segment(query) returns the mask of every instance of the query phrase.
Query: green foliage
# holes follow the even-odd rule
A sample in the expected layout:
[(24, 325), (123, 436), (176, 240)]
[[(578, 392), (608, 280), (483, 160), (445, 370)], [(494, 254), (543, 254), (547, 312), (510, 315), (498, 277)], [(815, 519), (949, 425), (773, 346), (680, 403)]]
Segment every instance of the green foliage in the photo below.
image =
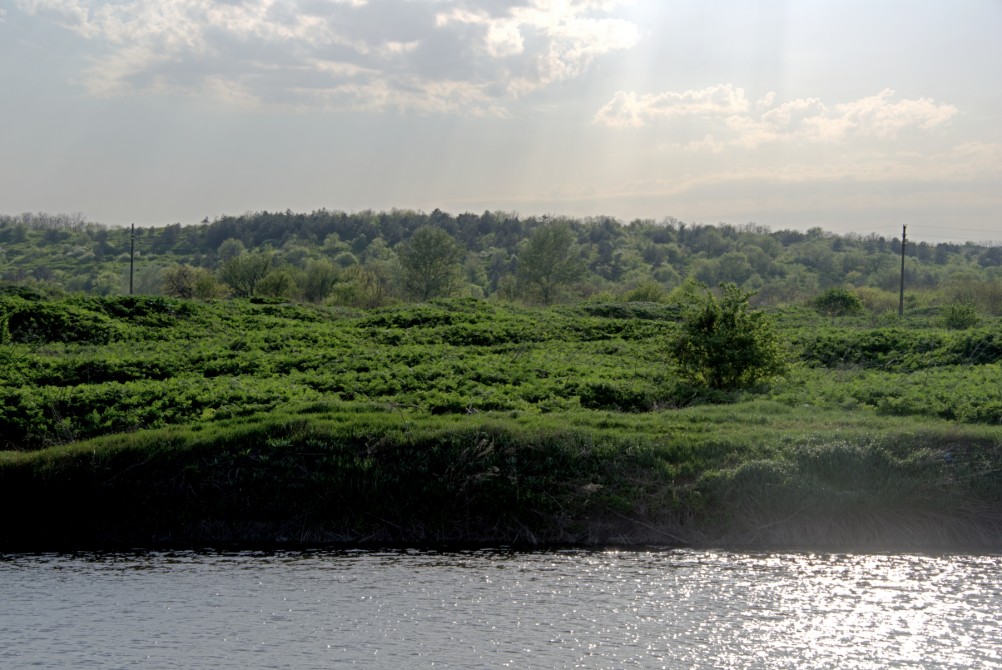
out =
[(4, 338), (10, 342), (25, 343), (75, 342), (93, 344), (105, 344), (119, 337), (119, 331), (114, 323), (106, 317), (67, 303), (30, 302), (17, 298), (4, 298), (0, 304), (0, 320), (4, 325)]
[[(178, 537), (213, 523), (318, 525), (329, 537), (395, 539), (541, 538), (570, 541), (589, 536), (585, 519), (635, 518), (648, 525), (685, 519), (778, 529), (805, 506), (849, 518), (874, 505), (955, 513), (1001, 500), (1002, 334), (996, 322), (959, 332), (941, 328), (935, 308), (880, 329), (869, 317), (832, 324), (802, 304), (765, 316), (748, 308), (750, 293), (727, 285), (718, 297), (689, 291), (693, 305), (683, 304), (681, 290), (669, 303), (592, 301), (543, 309), (484, 300), (449, 299), (371, 309), (331, 307), (337, 284), (325, 306), (276, 298), (199, 302), (156, 296), (62, 297), (22, 290), (0, 294), (0, 320), (9, 331), (0, 351), (0, 502), (37, 501), (21, 527), (87, 529), (86, 513), (105, 520), (120, 537), (148, 537), (154, 527)], [(765, 377), (763, 370), (741, 371), (774, 355), (768, 373), (779, 370), (777, 332), (801, 361), (756, 398), (730, 391)], [(671, 332), (680, 350), (703, 368), (665, 370), (664, 339)], [(69, 498), (82, 514), (59, 526)], [(731, 405), (689, 404), (727, 397)]]
[(667, 297), (667, 292), (660, 283), (652, 281), (645, 281), (623, 295), (626, 302), (663, 302)]
[(303, 295), (306, 300), (313, 302), (322, 302), (330, 295), (338, 279), (338, 267), (327, 260), (323, 259), (309, 262), (306, 268), (303, 279)]
[(802, 359), (811, 364), (834, 368), (856, 367), (908, 371), (948, 365), (984, 365), (1002, 360), (1002, 334), (993, 329), (953, 332), (940, 330), (891, 328), (863, 329), (831, 329), (817, 329), (797, 340), (802, 349)]
[(300, 273), (287, 266), (269, 269), (257, 285), (255, 290), (259, 296), (274, 298), (294, 299), (300, 297)]
[(219, 271), (219, 279), (229, 286), (236, 297), (253, 297), (259, 285), (269, 272), (272, 260), (272, 254), (265, 252), (245, 253), (231, 258), (223, 263)]
[(762, 312), (749, 312), (748, 299), (753, 293), (741, 291), (735, 284), (723, 284), (721, 301), (708, 291), (703, 300), (693, 306), (683, 320), (678, 332), (671, 338), (668, 351), (670, 357), (686, 380), (712, 389), (729, 390), (746, 388), (780, 373), (785, 366), (777, 335), (768, 317)]
[(956, 303), (946, 306), (942, 311), (942, 319), (944, 327), (954, 330), (965, 330), (977, 326), (981, 320), (976, 306), (972, 303), (968, 302), (966, 303)]
[[(308, 213), (257, 212), (184, 227), (180, 224), (136, 230), (135, 292), (161, 294), (163, 270), (182, 265), (221, 273), (230, 260), (256, 254), (273, 252), (272, 267), (286, 267), (295, 277), (296, 288), (273, 280), (266, 292), (285, 297), (305, 296), (303, 273), (311, 261), (327, 257), (339, 268), (359, 267), (378, 279), (380, 296), (358, 286), (357, 278), (339, 278), (334, 303), (357, 306), (386, 304), (396, 299), (426, 299), (405, 282), (394, 250), (409, 242), (420, 228), (430, 228), (450, 236), (460, 249), (463, 280), (455, 289), (465, 294), (548, 303), (569, 295), (562, 290), (573, 284), (579, 296), (627, 296), (634, 301), (661, 301), (656, 282), (668, 288), (686, 276), (711, 282), (735, 281), (745, 290), (756, 290), (755, 306), (788, 305), (805, 301), (829, 286), (849, 286), (872, 313), (896, 310), (900, 248), (895, 241), (876, 236), (836, 235), (817, 229), (805, 233), (792, 230), (771, 231), (762, 226), (700, 225), (669, 219), (659, 222), (638, 219), (627, 224), (608, 218), (521, 217), (509, 212), (452, 215), (437, 210), (429, 214), (410, 210), (344, 212), (321, 210)], [(102, 296), (124, 292), (129, 265), (130, 231), (87, 222), (81, 216), (26, 214), (0, 217), (0, 282)], [(909, 281), (906, 297), (910, 308), (972, 301), (982, 315), (1002, 315), (1002, 280), (998, 271), (1002, 258), (997, 249), (971, 243), (930, 245), (921, 242), (907, 246)], [(570, 255), (552, 257), (578, 267), (565, 282), (535, 281), (525, 254), (531, 237), (555, 226), (570, 229)], [(231, 276), (239, 285), (233, 293), (246, 298), (260, 290)], [(196, 298), (218, 297), (218, 288), (209, 286)]]
[(574, 246), (574, 235), (569, 225), (561, 223), (549, 223), (538, 228), (525, 242), (520, 250), (518, 261), (517, 278), (525, 294), (536, 299), (544, 305), (550, 304), (556, 299), (558, 288), (578, 280), (587, 270)]
[(383, 280), (378, 274), (355, 264), (342, 270), (337, 281), (333, 286), (328, 296), (329, 302), (334, 305), (362, 308), (373, 308), (383, 306), (388, 299)]
[(864, 311), (864, 305), (860, 298), (853, 292), (844, 288), (834, 287), (825, 290), (811, 300), (811, 306), (821, 314), (832, 317), (860, 314)]
[(404, 272), (404, 279), (408, 292), (420, 301), (426, 301), (432, 298), (448, 296), (453, 292), (460, 278), (461, 262), (465, 254), (454, 238), (442, 229), (431, 226), (423, 226), (416, 230), (408, 241), (400, 245), (398, 252), (399, 259)]
[(163, 295), (183, 299), (210, 299), (223, 297), (225, 289), (216, 279), (212, 272), (205, 268), (195, 267), (182, 263), (166, 269), (161, 274)]
[(942, 298), (948, 305), (965, 304), (971, 304), (980, 312), (997, 316), (1002, 315), (1002, 283), (997, 276), (986, 277), (978, 276), (972, 269), (964, 272), (954, 274), (942, 281)]

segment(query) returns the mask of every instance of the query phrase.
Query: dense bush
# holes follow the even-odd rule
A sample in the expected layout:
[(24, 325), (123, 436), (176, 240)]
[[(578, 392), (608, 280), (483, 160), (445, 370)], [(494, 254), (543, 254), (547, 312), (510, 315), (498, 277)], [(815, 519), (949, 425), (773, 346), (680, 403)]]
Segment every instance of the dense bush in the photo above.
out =
[(105, 344), (119, 337), (121, 331), (113, 321), (105, 316), (68, 303), (30, 302), (20, 299), (5, 299), (0, 305), (0, 333), (14, 343), (39, 343), (66, 342), (96, 344)]
[(811, 306), (821, 314), (832, 317), (860, 314), (864, 309), (863, 301), (852, 291), (842, 288), (834, 287), (826, 290), (812, 299)]
[(678, 332), (670, 340), (668, 352), (684, 378), (693, 383), (704, 385), (712, 389), (728, 390), (747, 388), (784, 370), (784, 362), (777, 335), (770, 320), (763, 312), (749, 312), (748, 299), (752, 294), (741, 290), (734, 284), (724, 284), (720, 301), (708, 292), (703, 300), (692, 307), (684, 319)]
[(980, 321), (980, 317), (976, 307), (973, 303), (967, 302), (963, 303), (956, 303), (946, 306), (942, 311), (942, 318), (943, 324), (946, 328), (956, 330), (965, 330), (977, 326)]
[[(577, 410), (641, 413), (742, 397), (731, 390), (761, 379), (765, 369), (746, 370), (779, 353), (775, 339), (756, 340), (764, 331), (775, 338), (778, 328), (790, 340), (790, 351), (812, 366), (787, 377), (770, 392), (791, 405), (862, 408), (887, 415), (923, 415), (983, 422), (998, 421), (1000, 402), (991, 375), (1002, 355), (1002, 331), (991, 327), (952, 332), (934, 326), (938, 312), (907, 328), (832, 327), (804, 306), (764, 317), (746, 310), (746, 293), (730, 287), (718, 298), (696, 296), (685, 321), (676, 322), (681, 306), (655, 303), (592, 303), (532, 310), (483, 300), (454, 299), (367, 311), (347, 311), (271, 299), (237, 300), (207, 303), (150, 297), (32, 299), (1, 297), (7, 324), (14, 313), (35, 315), (34, 328), (50, 339), (24, 338), (23, 322), (15, 318), (13, 332), (0, 347), (0, 438), (10, 448), (28, 449), (100, 435), (157, 426), (206, 423), (287, 404), (331, 400), (376, 403), (429, 415), (458, 415), (497, 412), (540, 414)], [(665, 367), (665, 336), (673, 331), (693, 353), (691, 369)], [(825, 374), (844, 380), (834, 385)]]
[(798, 342), (802, 348), (802, 360), (830, 368), (851, 367), (878, 368), (888, 370), (914, 370), (947, 365), (983, 365), (1002, 360), (1002, 333), (992, 330), (979, 330), (960, 333), (931, 330), (907, 330), (899, 328), (857, 329), (828, 329), (812, 333)]

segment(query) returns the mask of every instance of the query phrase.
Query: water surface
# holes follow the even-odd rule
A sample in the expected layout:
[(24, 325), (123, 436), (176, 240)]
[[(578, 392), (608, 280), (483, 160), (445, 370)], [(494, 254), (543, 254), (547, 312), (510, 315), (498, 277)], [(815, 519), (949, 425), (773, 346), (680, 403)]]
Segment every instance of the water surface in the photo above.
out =
[(0, 668), (308, 668), (352, 664), (375, 668), (445, 667), (668, 668), (1002, 668), (1002, 588), (998, 580), (1002, 557), (973, 555), (757, 554), (667, 549), (663, 551), (465, 552), (458, 553), (333, 551), (262, 553), (16, 554), (0, 555)]

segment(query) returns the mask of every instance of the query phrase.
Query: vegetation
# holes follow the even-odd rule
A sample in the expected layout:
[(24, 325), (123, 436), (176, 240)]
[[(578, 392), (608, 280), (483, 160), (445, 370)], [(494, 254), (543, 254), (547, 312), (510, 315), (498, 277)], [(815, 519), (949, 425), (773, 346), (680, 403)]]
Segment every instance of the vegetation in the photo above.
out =
[(679, 291), (683, 303), (592, 302), (542, 308), (465, 298), (360, 311), (260, 298), (197, 302), (150, 296), (50, 298), (17, 290), (0, 299), (4, 337), (0, 355), (0, 503), (24, 510), (6, 529), (2, 545), (27, 547), (239, 541), (366, 542), (722, 542), (954, 546), (960, 542), (991, 544), (1002, 496), (1002, 390), (997, 383), (1002, 347), (998, 324), (960, 331), (942, 328), (937, 315), (916, 315), (893, 327), (872, 316), (847, 317), (836, 327), (812, 310), (794, 307), (770, 312), (776, 333), (789, 344), (789, 367), (782, 375), (748, 390), (701, 391), (683, 383), (664, 357), (691, 317), (711, 304), (748, 320), (742, 292), (730, 286), (719, 296)]
[(574, 282), (584, 274), (585, 267), (574, 247), (574, 235), (569, 226), (565, 224), (552, 223), (537, 228), (521, 247), (518, 262), (518, 280), (525, 295), (533, 297), (545, 305), (553, 302), (560, 287)]
[(444, 297), (450, 295), (457, 283), (463, 251), (452, 237), (444, 230), (428, 225), (417, 229), (408, 241), (401, 244), (398, 253), (408, 293), (422, 302), (435, 297)]
[(998, 548), (1002, 520), (1001, 253), (979, 245), (908, 245), (906, 315), (897, 317), (898, 242), (881, 238), (665, 222), (520, 218), (506, 213), (447, 215), (398, 212), (257, 214), (137, 231), (136, 295), (127, 295), (128, 246), (121, 232), (74, 217), (0, 216), (0, 502), (11, 512), (0, 548), (237, 542), (662, 542), (954, 547), (962, 543)]
[(722, 298), (718, 301), (709, 291), (701, 303), (691, 307), (678, 332), (672, 339), (669, 346), (669, 354), (676, 363), (683, 378), (690, 383), (726, 391), (748, 388), (762, 380), (780, 374), (785, 367), (778, 339), (770, 321), (763, 312), (748, 312), (748, 299), (752, 294), (741, 291), (734, 283), (722, 285)]
[(853, 292), (840, 287), (833, 287), (823, 291), (812, 299), (810, 304), (820, 313), (833, 317), (861, 314), (865, 309), (862, 300)]
[[(540, 304), (574, 302), (587, 299), (663, 301), (688, 278), (712, 287), (728, 281), (753, 294), (753, 307), (807, 304), (830, 288), (858, 297), (868, 312), (897, 313), (901, 240), (871, 235), (835, 235), (819, 229), (772, 231), (760, 225), (701, 225), (672, 219), (619, 222), (609, 218), (522, 217), (504, 212), (449, 214), (436, 210), (429, 214), (407, 210), (347, 212), (320, 210), (309, 213), (260, 212), (188, 225), (136, 228), (134, 292), (146, 295), (176, 295), (168, 276), (172, 268), (185, 265), (212, 273), (218, 286), (207, 285), (200, 299), (217, 295), (220, 288), (238, 296), (265, 296), (366, 307), (426, 299), (408, 275), (403, 261), (419, 228), (441, 231), (458, 245), (458, 275), (450, 258), (447, 288), (434, 295), (490, 297)], [(129, 293), (129, 231), (86, 221), (82, 216), (25, 214), (0, 217), (0, 281), (59, 292), (110, 295)], [(972, 305), (979, 317), (1002, 316), (1002, 246), (920, 242), (906, 245), (906, 309), (942, 309), (960, 303)], [(235, 266), (227, 263), (248, 256)]]

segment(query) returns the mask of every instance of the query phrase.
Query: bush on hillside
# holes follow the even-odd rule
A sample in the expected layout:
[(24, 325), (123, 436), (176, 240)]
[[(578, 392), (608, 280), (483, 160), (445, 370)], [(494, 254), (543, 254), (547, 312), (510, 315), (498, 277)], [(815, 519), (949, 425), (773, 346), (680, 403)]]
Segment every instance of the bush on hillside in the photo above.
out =
[(693, 384), (719, 390), (735, 390), (749, 387), (782, 372), (785, 366), (778, 339), (772, 323), (763, 312), (749, 312), (748, 300), (752, 293), (743, 291), (732, 283), (722, 284), (722, 296), (719, 301), (710, 292), (698, 303), (691, 308), (677, 333), (670, 341), (668, 353), (684, 379)]
[(824, 291), (811, 300), (811, 306), (821, 314), (832, 317), (852, 315), (864, 312), (864, 305), (860, 298), (853, 292), (844, 288), (834, 287)]

